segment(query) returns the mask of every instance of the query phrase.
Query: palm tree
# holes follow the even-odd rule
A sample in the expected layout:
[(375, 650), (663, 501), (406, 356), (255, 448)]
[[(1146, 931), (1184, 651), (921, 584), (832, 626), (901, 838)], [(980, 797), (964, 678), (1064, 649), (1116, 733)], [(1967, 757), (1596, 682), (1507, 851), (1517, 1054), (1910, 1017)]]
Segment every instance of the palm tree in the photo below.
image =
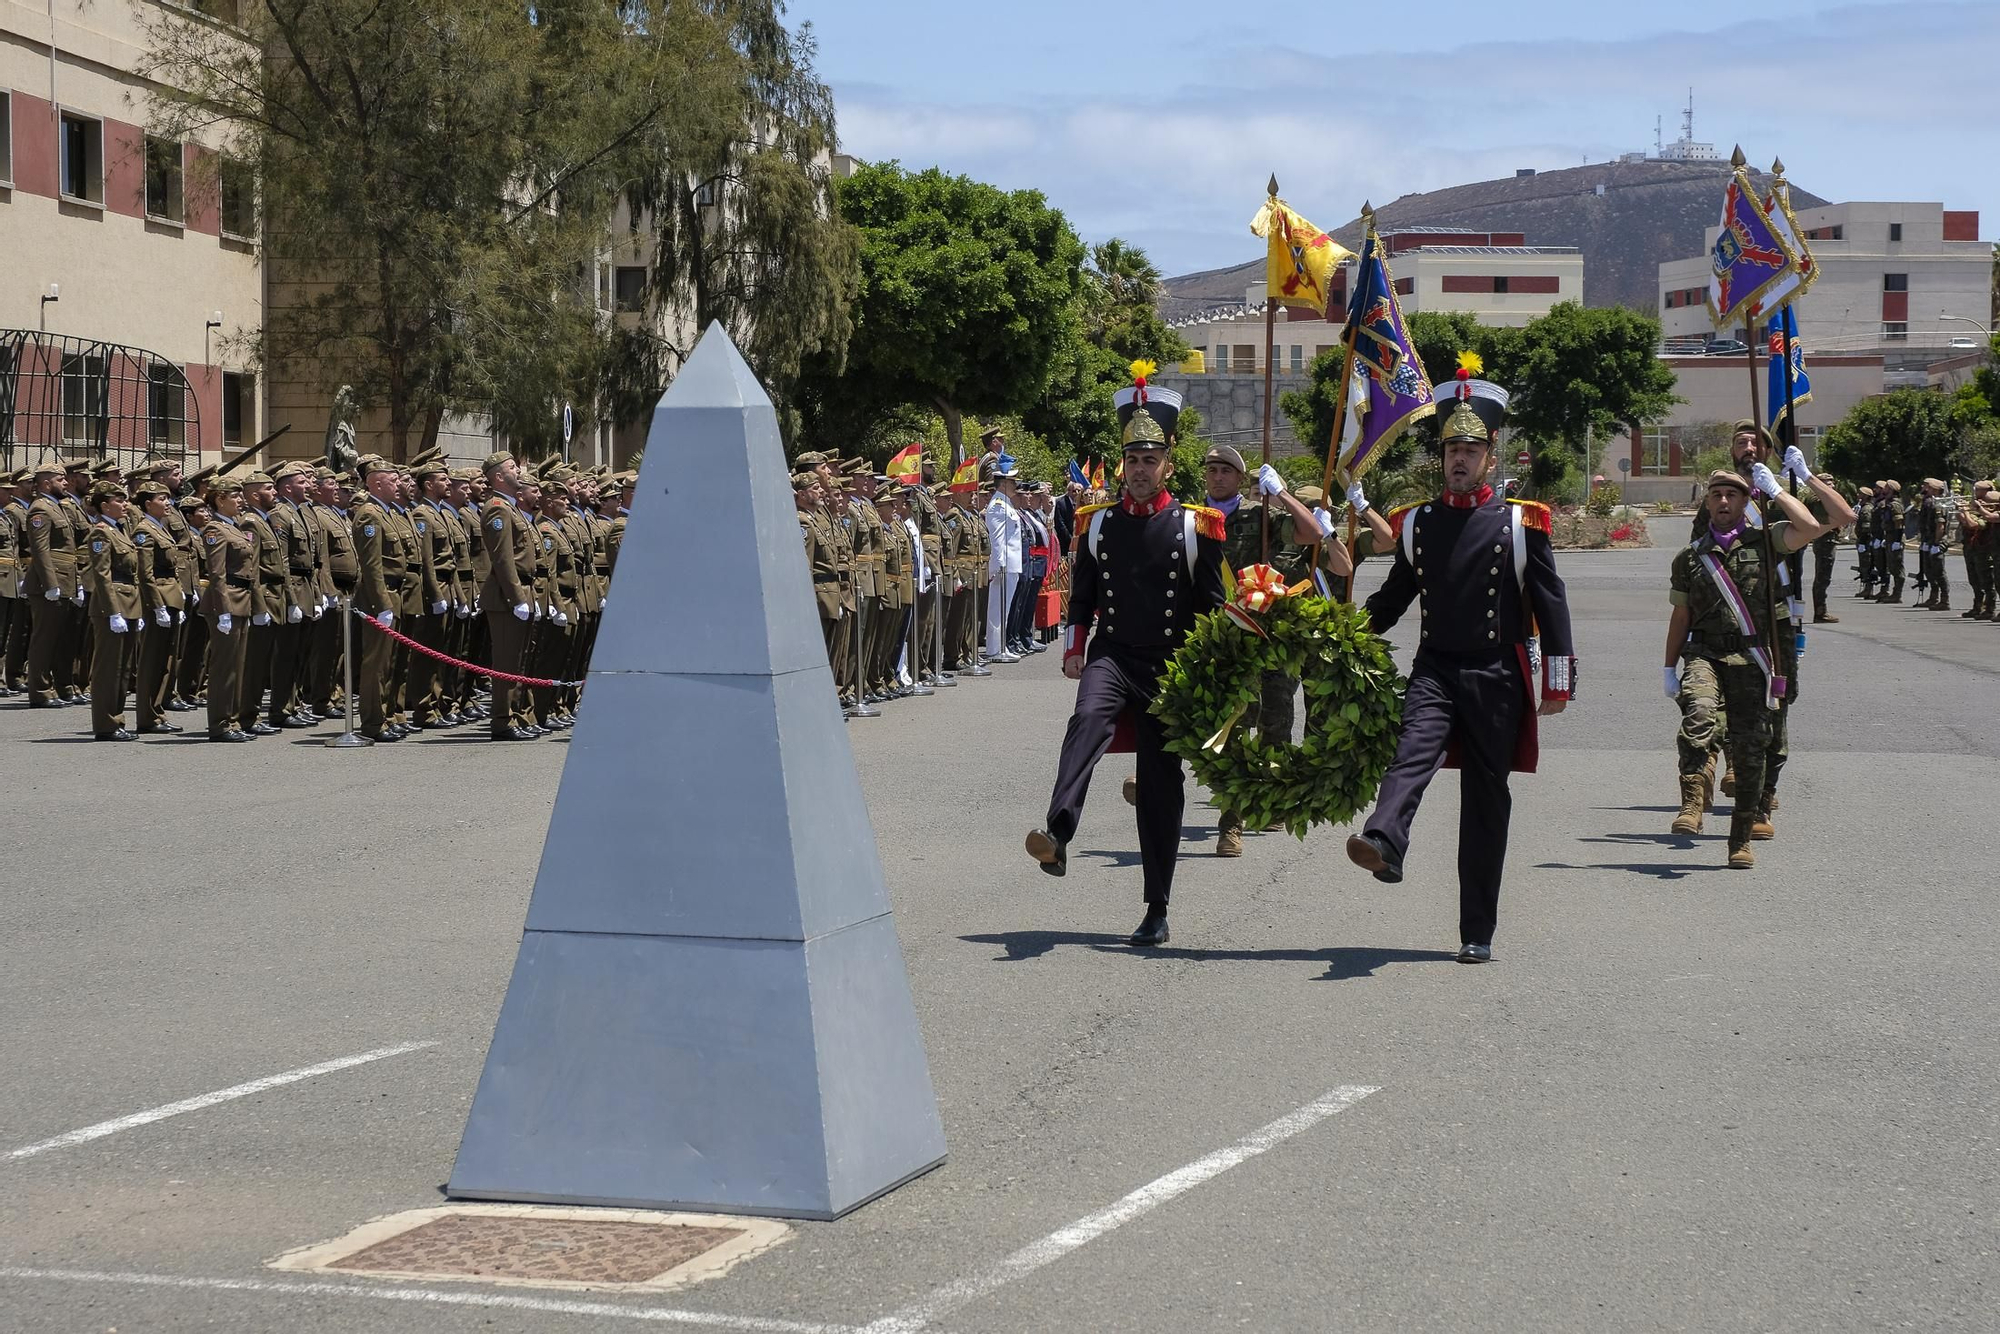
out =
[(1090, 274), (1111, 304), (1119, 305), (1154, 305), (1159, 295), (1163, 277), (1142, 250), (1114, 237), (1093, 247), (1090, 258)]

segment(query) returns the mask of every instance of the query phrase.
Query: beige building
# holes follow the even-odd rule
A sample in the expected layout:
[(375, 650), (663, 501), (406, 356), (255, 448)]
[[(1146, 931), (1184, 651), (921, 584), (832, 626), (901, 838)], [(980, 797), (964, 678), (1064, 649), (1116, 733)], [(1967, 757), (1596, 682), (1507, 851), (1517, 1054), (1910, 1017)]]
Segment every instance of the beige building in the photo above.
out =
[[(1891, 369), (1920, 365), (1986, 343), (1980, 331), (1992, 324), (1992, 246), (1979, 238), (1979, 213), (1950, 210), (1935, 202), (1851, 202), (1798, 211), (1797, 220), (1820, 271), (1814, 286), (1795, 305), (1801, 336), (1811, 354), (1881, 352)], [(1705, 304), (1711, 266), (1707, 253), (1660, 265), (1658, 283), (1663, 335), (1669, 344), (1716, 336)], [(1704, 244), (1712, 247), (1720, 228), (1709, 227)], [(1741, 339), (1743, 331), (1734, 328), (1718, 336)]]
[[(151, 448), (213, 457), (230, 444), (255, 442), (264, 423), (252, 349), (262, 332), (264, 304), (254, 180), (248, 170), (220, 157), (212, 140), (168, 141), (148, 135), (140, 8), (112, 0), (52, 0), (46, 8), (0, 0), (0, 329), (21, 330), (0, 370), (17, 393), (14, 412), (0, 426), (0, 457), (30, 457), (41, 449), (128, 454)], [(22, 402), (51, 387), (63, 405), (54, 434), (23, 414)], [(188, 9), (194, 21), (215, 21)]]

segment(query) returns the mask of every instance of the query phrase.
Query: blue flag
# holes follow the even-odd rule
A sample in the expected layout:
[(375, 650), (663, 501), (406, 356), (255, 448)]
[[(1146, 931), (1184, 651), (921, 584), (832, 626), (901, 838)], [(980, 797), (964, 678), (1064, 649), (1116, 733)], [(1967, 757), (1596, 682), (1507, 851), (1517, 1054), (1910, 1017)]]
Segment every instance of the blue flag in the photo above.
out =
[(1339, 447), (1340, 476), (1356, 481), (1379, 460), (1405, 425), (1434, 413), (1433, 388), (1414, 349), (1372, 213), (1366, 213), (1363, 245), (1348, 311), (1354, 381), (1350, 386), (1350, 406)]
[(1067, 470), (1069, 479), (1079, 485), (1088, 489), (1089, 480), (1077, 461), (1073, 460), (1069, 462)]
[(1767, 323), (1766, 333), (1769, 355), (1767, 389), (1767, 418), (1770, 429), (1776, 434), (1785, 417), (1787, 410), (1785, 368), (1789, 363), (1792, 406), (1803, 404), (1812, 398), (1811, 382), (1806, 368), (1804, 347), (1799, 338), (1793, 307), (1788, 304)]

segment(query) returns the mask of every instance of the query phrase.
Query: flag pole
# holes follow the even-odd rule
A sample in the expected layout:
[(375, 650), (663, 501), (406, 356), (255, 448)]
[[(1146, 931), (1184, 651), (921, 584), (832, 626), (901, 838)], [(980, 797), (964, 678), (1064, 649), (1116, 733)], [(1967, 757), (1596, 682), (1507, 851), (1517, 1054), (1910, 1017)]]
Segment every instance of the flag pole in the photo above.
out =
[[(1269, 465), (1271, 461), (1273, 413), (1276, 293), (1270, 288), (1270, 266), (1267, 260), (1264, 332), (1264, 358), (1261, 457), (1262, 464)], [(1278, 195), (1279, 185), (1273, 172), (1268, 181), (1269, 206), (1274, 214), (1271, 224), (1273, 235), (1267, 241), (1267, 248), (1276, 241)], [(1269, 519), (1267, 514), (1260, 528), (1261, 545), (1260, 562), (1269, 563), (1270, 530)]]

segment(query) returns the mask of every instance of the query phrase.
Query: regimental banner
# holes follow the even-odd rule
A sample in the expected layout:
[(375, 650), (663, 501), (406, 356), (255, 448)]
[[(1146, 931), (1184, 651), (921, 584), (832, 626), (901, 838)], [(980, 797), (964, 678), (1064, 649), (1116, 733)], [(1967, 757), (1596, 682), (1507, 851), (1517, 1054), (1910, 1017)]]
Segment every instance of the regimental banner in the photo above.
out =
[(1776, 433), (1787, 414), (1786, 383), (1784, 369), (1789, 363), (1791, 391), (1790, 404), (1795, 407), (1811, 400), (1812, 388), (1806, 365), (1804, 344), (1799, 339), (1793, 306), (1788, 305), (1771, 317), (1766, 328), (1767, 348), (1769, 352), (1766, 413), (1768, 426)]
[(1711, 252), (1712, 272), (1706, 299), (1712, 322), (1717, 329), (1740, 325), (1758, 314), (1760, 301), (1770, 301), (1776, 292), (1799, 277), (1797, 258), (1752, 188), (1739, 151), (1736, 169), (1726, 190), (1719, 233)]
[(1266, 298), (1282, 305), (1309, 308), (1324, 316), (1327, 310), (1334, 269), (1354, 258), (1354, 254), (1336, 243), (1324, 232), (1272, 196), (1249, 224), (1253, 234), (1267, 240)]
[(1413, 348), (1383, 249), (1370, 214), (1347, 317), (1357, 383), (1351, 383), (1349, 417), (1359, 416), (1357, 429), (1344, 431), (1340, 459), (1340, 474), (1350, 481), (1360, 479), (1408, 424), (1434, 413), (1433, 388)]

